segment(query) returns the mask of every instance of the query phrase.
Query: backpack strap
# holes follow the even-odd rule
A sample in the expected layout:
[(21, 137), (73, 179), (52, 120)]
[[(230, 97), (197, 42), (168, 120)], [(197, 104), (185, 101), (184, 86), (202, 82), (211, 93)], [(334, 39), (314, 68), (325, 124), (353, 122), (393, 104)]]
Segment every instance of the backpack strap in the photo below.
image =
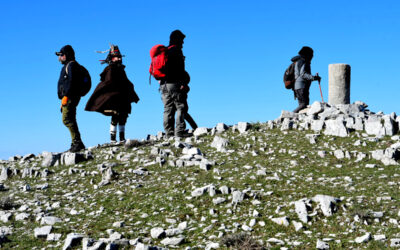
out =
[(68, 76), (68, 68), (70, 64), (71, 63), (76, 61), (69, 61), (67, 65), (66, 66), (66, 73)]

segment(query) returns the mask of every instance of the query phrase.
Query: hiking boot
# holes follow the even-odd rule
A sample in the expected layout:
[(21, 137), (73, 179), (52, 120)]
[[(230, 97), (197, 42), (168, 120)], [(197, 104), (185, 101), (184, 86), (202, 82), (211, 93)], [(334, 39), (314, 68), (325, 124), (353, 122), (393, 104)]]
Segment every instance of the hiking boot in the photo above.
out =
[(111, 143), (116, 143), (117, 142), (116, 139), (116, 133), (112, 133), (111, 131), (110, 135), (110, 139)]
[(119, 140), (122, 141), (120, 142), (125, 141), (125, 133), (124, 132), (120, 132), (119, 135)]
[(84, 146), (83, 142), (79, 141), (81, 142), (76, 142), (72, 143), (71, 148), (70, 147), (69, 152), (71, 152), (75, 153), (80, 151), (84, 149), (85, 149), (85, 144)]
[(193, 134), (191, 133), (189, 133), (185, 131), (185, 132), (181, 134), (177, 134), (176, 137), (181, 138), (185, 138), (193, 136)]

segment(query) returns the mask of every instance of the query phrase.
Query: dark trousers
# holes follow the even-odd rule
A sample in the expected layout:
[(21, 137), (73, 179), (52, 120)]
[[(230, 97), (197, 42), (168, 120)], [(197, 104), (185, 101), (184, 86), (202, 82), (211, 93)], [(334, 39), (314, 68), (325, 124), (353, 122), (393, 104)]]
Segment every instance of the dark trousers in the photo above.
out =
[(118, 125), (125, 125), (127, 121), (128, 115), (127, 113), (120, 113), (112, 115), (111, 120), (111, 124), (115, 126)]
[(187, 97), (187, 93), (185, 93), (185, 115), (184, 117), (185, 121), (189, 123), (189, 124), (192, 128), (194, 130), (198, 127), (196, 123), (189, 113), (188, 112), (189, 106), (188, 108)]
[(81, 142), (81, 138), (79, 130), (76, 119), (76, 108), (79, 103), (80, 99), (80, 98), (76, 99), (72, 99), (68, 100), (67, 105), (62, 106), (62, 120), (64, 124), (69, 130), (71, 137), (72, 143), (77, 143)]
[(308, 87), (300, 89), (295, 90), (295, 95), (298, 100), (299, 106), (292, 112), (297, 113), (301, 110), (305, 108), (309, 105), (309, 87), (307, 88)]
[[(186, 99), (185, 94), (180, 89), (180, 85), (172, 83), (165, 83), (160, 86), (160, 90), (164, 107), (163, 124), (166, 134), (170, 136), (174, 135), (179, 136), (183, 134), (185, 130), (186, 126), (184, 119), (185, 119), (186, 107)], [(175, 120), (176, 122), (176, 129), (175, 126)], [(174, 118), (176, 113), (176, 119)]]

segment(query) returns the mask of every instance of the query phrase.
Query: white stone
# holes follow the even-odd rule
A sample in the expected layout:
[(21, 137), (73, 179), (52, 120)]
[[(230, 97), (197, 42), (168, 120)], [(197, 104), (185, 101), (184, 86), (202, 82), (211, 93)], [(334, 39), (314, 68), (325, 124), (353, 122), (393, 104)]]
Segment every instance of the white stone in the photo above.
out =
[(307, 210), (308, 211), (307, 207), (306, 202), (302, 200), (299, 200), (294, 203), (295, 207), (295, 211), (297, 214), (299, 218), (302, 222), (307, 223), (309, 220), (308, 214)]
[(216, 131), (221, 133), (222, 132), (226, 131), (228, 128), (224, 123), (218, 123), (216, 127)]
[(196, 129), (193, 134), (194, 136), (198, 136), (205, 135), (208, 133), (208, 129), (205, 127), (200, 127), (196, 128)]
[(227, 147), (229, 143), (230, 142), (226, 139), (218, 136), (215, 136), (211, 144), (211, 147), (218, 149), (216, 150), (222, 152), (222, 151), (226, 151), (225, 147)]
[(340, 200), (340, 199), (333, 197), (325, 195), (317, 195), (312, 198), (312, 200), (315, 202), (319, 203), (319, 205), (324, 215), (328, 217), (333, 215), (333, 211), (334, 213), (337, 209), (336, 205)]
[(170, 238), (165, 238), (165, 239), (161, 241), (161, 245), (162, 244), (166, 246), (176, 246), (181, 244), (184, 240), (184, 238), (182, 237), (174, 237)]
[(227, 200), (226, 199), (222, 197), (218, 197), (214, 199), (213, 200), (213, 204), (216, 205), (223, 203)]
[(329, 249), (329, 244), (319, 239), (317, 241), (316, 248), (319, 249)]
[(307, 111), (307, 115), (310, 116), (312, 116), (322, 112), (323, 110), (323, 106), (320, 102), (316, 101), (311, 105), (311, 106), (309, 110)]
[(150, 232), (152, 238), (157, 239), (163, 238), (165, 236), (165, 232), (163, 228), (159, 227), (155, 227), (157, 228), (152, 228)]
[(185, 220), (184, 222), (182, 222), (178, 225), (178, 229), (182, 230), (183, 231), (187, 229), (188, 224)]
[(70, 247), (76, 246), (80, 244), (84, 236), (81, 234), (73, 233), (69, 233), (66, 238), (64, 242), (63, 248), (61, 249), (66, 250), (72, 248)]
[(271, 221), (275, 222), (276, 224), (285, 226), (285, 227), (289, 226), (289, 222), (287, 217), (281, 217), (277, 218), (271, 218)]
[(26, 219), (29, 218), (30, 215), (27, 213), (20, 213), (16, 215), (15, 218), (16, 221), (21, 221)]
[(210, 242), (212, 243), (208, 243), (205, 249), (205, 250), (218, 249), (220, 248), (220, 244), (218, 243)]
[(343, 121), (341, 120), (329, 120), (325, 121), (326, 128), (324, 132), (324, 134), (329, 135), (341, 137), (346, 137), (348, 136), (348, 132), (346, 127), (345, 126)]
[(242, 133), (246, 132), (250, 127), (250, 124), (246, 122), (240, 122), (237, 124), (239, 132)]
[(375, 241), (385, 241), (386, 240), (386, 236), (384, 235), (373, 235), (374, 242)]
[(36, 238), (43, 237), (47, 237), (48, 233), (49, 235), (52, 229), (52, 226), (43, 226), (45, 227), (35, 228), (34, 231), (34, 235)]
[(364, 243), (368, 242), (371, 238), (371, 234), (369, 233), (367, 233), (364, 235), (356, 238), (355, 241), (357, 243)]
[(301, 222), (293, 221), (292, 221), (293, 226), (295, 227), (295, 231), (298, 231), (302, 229), (303, 228), (303, 224)]
[(41, 166), (42, 165), (44, 167), (48, 167), (56, 165), (57, 161), (61, 160), (60, 159), (61, 154), (48, 152), (43, 152), (42, 155), (43, 158)]
[(370, 135), (383, 136), (384, 136), (386, 132), (384, 126), (383, 126), (381, 118), (376, 116), (370, 116), (365, 122), (365, 132)]
[(392, 238), (390, 241), (390, 247), (399, 248), (400, 246), (400, 238)]
[(59, 241), (62, 235), (63, 234), (54, 233), (50, 233), (49, 235), (48, 233), (46, 240), (49, 241)]
[(232, 195), (232, 203), (234, 203), (234, 204), (242, 202), (244, 200), (245, 194), (240, 191), (237, 190), (233, 192)]
[(46, 216), (41, 218), (41, 224), (44, 225), (53, 225), (58, 222), (62, 222), (63, 221), (59, 218), (54, 216)]
[(241, 225), (243, 226), (241, 227), (243, 231), (248, 231), (249, 232), (253, 230), (252, 228), (244, 224), (245, 225)]

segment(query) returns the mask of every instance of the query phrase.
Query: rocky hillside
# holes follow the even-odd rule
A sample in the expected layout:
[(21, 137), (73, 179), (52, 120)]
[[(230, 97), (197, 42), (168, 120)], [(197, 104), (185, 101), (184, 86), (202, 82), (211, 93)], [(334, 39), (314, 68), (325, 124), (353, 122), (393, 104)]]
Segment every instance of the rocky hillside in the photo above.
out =
[(388, 115), (370, 112), (365, 103), (359, 102), (349, 105), (331, 106), (317, 102), (301, 114), (284, 111), (278, 119), (264, 123), (241, 122), (231, 127), (221, 123), (212, 128), (197, 128), (193, 137), (182, 141), (171, 138), (166, 140), (161, 132), (142, 141), (130, 140), (123, 144), (106, 144), (92, 147), (81, 153), (44, 153), (37, 155), (14, 156), (7, 161), (1, 161), (0, 190), (0, 245), (6, 249), (160, 249), (168, 248), (191, 249), (270, 249), (329, 249), (367, 248), (378, 249), (400, 246), (400, 171), (398, 165), (400, 138), (397, 134), (400, 120), (394, 113)]

